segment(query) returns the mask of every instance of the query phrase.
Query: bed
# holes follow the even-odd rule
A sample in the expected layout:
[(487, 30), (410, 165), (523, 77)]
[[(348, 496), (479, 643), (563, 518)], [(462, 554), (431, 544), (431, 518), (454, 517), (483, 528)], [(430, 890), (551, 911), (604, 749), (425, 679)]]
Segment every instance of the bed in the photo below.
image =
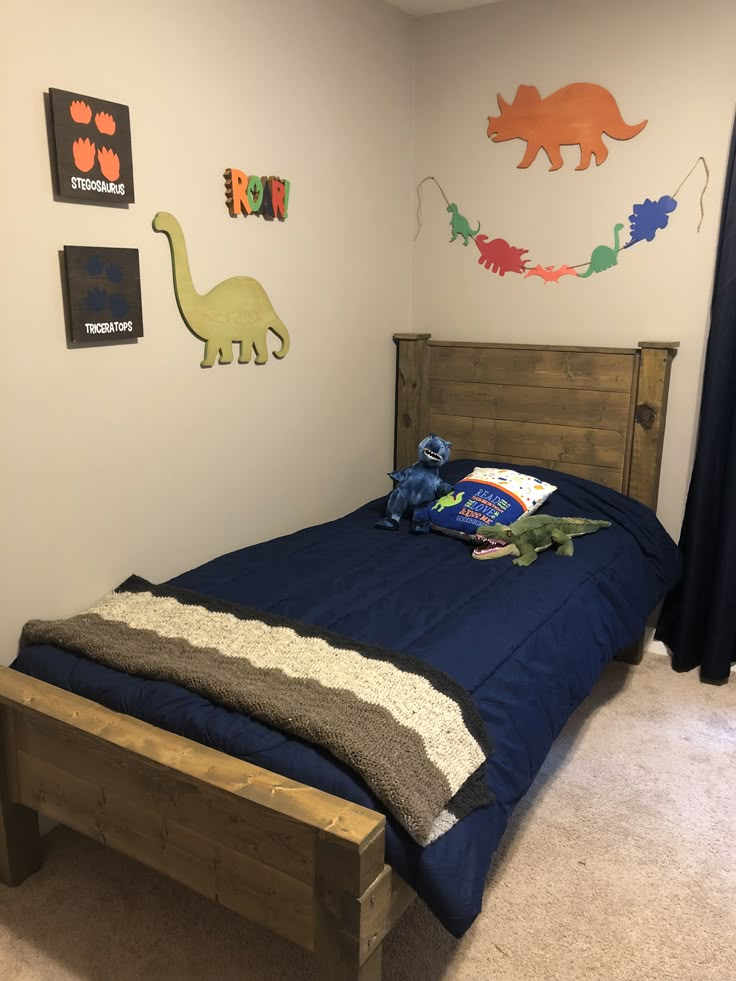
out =
[(0, 759), (0, 882), (16, 886), (41, 865), (38, 814), (78, 830), (168, 875), (314, 953), (321, 978), (340, 980), (381, 978), (381, 942), (417, 892), (452, 933), (460, 937), (480, 910), (485, 875), (514, 806), (529, 788), (555, 737), (612, 656), (637, 661), (648, 615), (678, 578), (678, 551), (655, 518), (670, 369), (677, 344), (651, 341), (630, 349), (439, 342), (424, 334), (398, 334), (397, 345), (395, 467), (413, 463), (418, 442), (430, 430), (453, 442), (453, 457), (443, 474), (453, 484), (479, 461), (533, 471), (559, 488), (543, 507), (547, 512), (612, 520), (605, 533), (578, 540), (573, 561), (546, 556), (528, 569), (471, 560), (467, 544), (439, 536), (375, 531), (386, 500), (380, 498), (333, 522), (220, 557), (173, 580), (171, 585), (284, 614), (368, 642), (407, 652), (445, 671), (471, 693), (496, 744), (487, 769), (495, 803), (475, 811), (427, 848), (418, 847), (348, 768), (315, 747), (172, 685), (128, 676), (56, 647), (26, 647), (11, 668), (0, 669), (0, 709), (3, 737)]

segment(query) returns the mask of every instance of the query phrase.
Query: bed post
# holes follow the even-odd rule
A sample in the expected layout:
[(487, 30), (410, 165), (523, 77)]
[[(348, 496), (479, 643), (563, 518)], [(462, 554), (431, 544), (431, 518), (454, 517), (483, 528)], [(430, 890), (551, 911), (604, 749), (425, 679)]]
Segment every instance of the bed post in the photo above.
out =
[(11, 709), (0, 707), (0, 734), (2, 741), (0, 745), (0, 883), (9, 886), (17, 886), (42, 866), (42, 852), (37, 813), (31, 809), (16, 802), (17, 795), (13, 790), (17, 768), (17, 753), (15, 745), (15, 719)]
[(640, 342), (638, 385), (635, 397), (635, 411), (632, 448), (628, 487), (623, 488), (624, 492), (655, 510), (657, 505), (661, 462), (671, 364), (679, 346), (679, 342)]
[(641, 663), (644, 653), (644, 634), (637, 641), (621, 651), (613, 658), (617, 661), (632, 665), (637, 665)]
[(429, 341), (431, 334), (396, 333), (394, 339), (398, 348), (394, 468), (401, 469), (416, 461), (418, 443), (425, 436), (429, 391)]
[(381, 981), (382, 942), (389, 926), (390, 917), (392, 869), (384, 864), (385, 826), (383, 822), (377, 832), (363, 847), (356, 849), (353, 843), (342, 842), (337, 836), (319, 833), (315, 842), (315, 920), (314, 949), (318, 977), (331, 981)]

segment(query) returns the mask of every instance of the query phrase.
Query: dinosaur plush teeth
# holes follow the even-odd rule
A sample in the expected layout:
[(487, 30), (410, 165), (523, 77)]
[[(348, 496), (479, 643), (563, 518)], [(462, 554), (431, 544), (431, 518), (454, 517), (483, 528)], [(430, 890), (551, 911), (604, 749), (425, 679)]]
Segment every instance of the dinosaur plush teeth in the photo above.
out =
[(509, 543), (498, 540), (494, 540), (484, 539), (482, 545), (477, 546), (476, 551), (481, 552), (490, 552), (495, 551), (501, 548), (505, 548)]

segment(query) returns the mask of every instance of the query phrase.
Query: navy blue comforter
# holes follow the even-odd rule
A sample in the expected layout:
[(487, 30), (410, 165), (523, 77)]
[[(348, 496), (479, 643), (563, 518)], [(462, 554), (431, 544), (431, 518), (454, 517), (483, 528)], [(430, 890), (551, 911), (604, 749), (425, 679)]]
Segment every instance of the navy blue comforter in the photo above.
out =
[[(608, 519), (613, 527), (575, 540), (575, 556), (569, 560), (545, 551), (531, 568), (516, 568), (508, 558), (481, 562), (471, 560), (468, 544), (438, 535), (411, 536), (406, 521), (398, 532), (375, 531), (373, 524), (383, 513), (385, 498), (372, 502), (341, 519), (219, 557), (170, 581), (174, 584), (211, 596), (272, 611), (364, 641), (411, 653), (451, 675), (471, 693), (496, 748), (488, 766), (488, 780), (497, 802), (469, 816), (429, 847), (421, 849), (390, 817), (387, 824), (387, 860), (418, 892), (449, 931), (461, 937), (480, 911), (485, 877), (514, 806), (528, 790), (551, 745), (573, 710), (590, 692), (609, 658), (641, 636), (648, 615), (680, 575), (677, 548), (649, 509), (617, 493), (584, 480), (535, 467), (534, 473), (559, 487), (539, 513)], [(127, 676), (50, 646), (23, 649), (12, 667), (120, 711), (355, 802), (382, 810), (353, 772), (321, 750), (219, 706), (174, 685)], [(444, 477), (452, 484), (480, 462), (456, 461), (444, 467)]]

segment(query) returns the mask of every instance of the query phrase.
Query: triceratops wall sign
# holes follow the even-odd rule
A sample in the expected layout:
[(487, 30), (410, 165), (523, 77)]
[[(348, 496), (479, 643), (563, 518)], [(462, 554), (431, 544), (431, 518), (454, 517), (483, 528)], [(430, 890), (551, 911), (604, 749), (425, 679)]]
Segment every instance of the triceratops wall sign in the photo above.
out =
[(563, 167), (561, 145), (580, 145), (580, 161), (575, 170), (587, 170), (593, 156), (598, 166), (605, 161), (609, 152), (602, 139), (603, 134), (617, 140), (628, 140), (638, 135), (647, 124), (647, 120), (629, 126), (623, 119), (615, 99), (608, 90), (596, 84), (580, 82), (566, 85), (543, 99), (535, 86), (521, 84), (512, 103), (507, 103), (499, 92), (497, 96), (500, 116), (488, 116), (487, 136), (497, 143), (515, 139), (527, 141), (527, 147), (518, 168), (529, 168), (542, 148), (547, 155), (553, 171)]
[(238, 364), (248, 363), (254, 350), (256, 364), (264, 364), (268, 359), (267, 334), (270, 329), (281, 341), (280, 349), (273, 352), (274, 358), (283, 359), (289, 351), (290, 339), (288, 330), (276, 313), (263, 286), (254, 278), (246, 276), (235, 276), (218, 284), (205, 294), (198, 293), (194, 287), (190, 271), (186, 244), (180, 224), (174, 216), (165, 212), (158, 212), (153, 219), (154, 230), (165, 234), (169, 238), (176, 296), (181, 315), (190, 331), (206, 344), (201, 367), (212, 367), (217, 357), (220, 365), (233, 363), (233, 343), (240, 346)]

